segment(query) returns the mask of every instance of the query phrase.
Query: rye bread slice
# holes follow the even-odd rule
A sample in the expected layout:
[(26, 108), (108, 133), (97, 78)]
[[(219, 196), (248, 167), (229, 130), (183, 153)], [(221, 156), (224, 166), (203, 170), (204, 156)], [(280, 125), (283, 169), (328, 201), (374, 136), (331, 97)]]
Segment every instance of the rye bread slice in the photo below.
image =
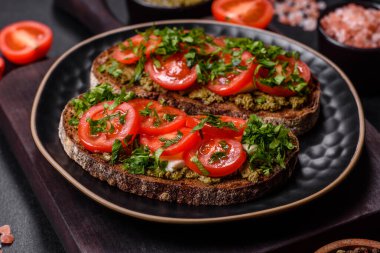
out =
[(275, 167), (272, 174), (267, 177), (261, 177), (257, 184), (242, 178), (238, 175), (222, 179), (220, 183), (212, 184), (206, 184), (197, 179), (185, 179), (175, 180), (165, 179), (143, 175), (130, 174), (119, 165), (110, 165), (101, 155), (92, 153), (86, 150), (79, 142), (76, 128), (72, 126), (68, 123), (73, 114), (73, 109), (69, 102), (66, 106), (62, 113), (59, 125), (59, 137), (65, 151), (69, 157), (79, 164), (82, 168), (93, 176), (113, 186), (117, 187), (123, 191), (158, 200), (181, 203), (192, 205), (227, 205), (245, 202), (255, 199), (283, 185), (291, 176), (294, 170), (299, 150), (299, 144), (297, 139), (294, 134), (289, 133), (296, 148), (289, 153), (286, 160), (286, 169)]
[[(293, 132), (297, 136), (301, 135), (309, 131), (316, 123), (319, 116), (320, 108), (320, 98), (321, 94), (320, 85), (314, 77), (312, 83), (312, 90), (305, 106), (300, 109), (296, 109), (286, 108), (275, 112), (260, 110), (262, 111), (252, 111), (241, 108), (231, 102), (217, 103), (206, 105), (200, 101), (181, 96), (178, 92), (168, 92), (164, 94), (154, 93), (157, 97), (149, 97), (152, 99), (163, 99), (168, 105), (176, 107), (183, 110), (187, 113), (191, 115), (209, 113), (217, 115), (225, 115), (247, 119), (249, 115), (254, 113), (262, 118), (264, 122), (275, 124), (283, 124)], [(93, 63), (90, 75), (90, 82), (91, 86), (96, 86), (97, 84), (106, 82), (120, 88), (121, 86), (117, 79), (105, 72), (101, 73), (97, 72), (98, 67), (106, 62), (111, 56), (116, 46), (102, 52), (93, 62)], [(132, 73), (134, 70), (134, 66), (126, 66)], [(147, 94), (140, 90), (140, 91), (144, 98)], [(135, 87), (131, 89), (136, 89)]]

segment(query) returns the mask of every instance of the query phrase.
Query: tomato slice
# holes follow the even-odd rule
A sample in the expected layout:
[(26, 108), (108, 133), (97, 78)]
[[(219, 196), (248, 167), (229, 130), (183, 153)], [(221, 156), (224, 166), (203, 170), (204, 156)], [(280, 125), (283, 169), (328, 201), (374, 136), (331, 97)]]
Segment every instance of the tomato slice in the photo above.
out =
[[(158, 56), (156, 60), (156, 64), (154, 64), (155, 61), (151, 59), (148, 60), (145, 65), (145, 70), (149, 75), (152, 80), (164, 88), (170, 90), (183, 90), (189, 87), (196, 82), (197, 76), (195, 67), (189, 68), (186, 63), (186, 60), (183, 53), (177, 53), (168, 57), (164, 57)], [(158, 61), (160, 66), (156, 66)]]
[[(210, 82), (207, 86), (208, 89), (217, 94), (223, 96), (227, 96), (235, 94), (247, 86), (247, 84), (251, 83), (254, 75), (254, 71), (257, 65), (253, 60), (253, 55), (247, 51), (242, 53), (240, 65), (245, 67), (247, 69), (243, 70), (236, 67), (231, 73), (227, 73), (226, 75), (217, 77), (217, 78)], [(231, 55), (226, 55), (222, 56), (224, 61), (228, 64), (231, 60)]]
[(274, 9), (272, 3), (268, 0), (218, 0), (213, 2), (211, 10), (213, 15), (216, 20), (229, 22), (251, 26), (259, 28), (266, 28), (271, 21), (274, 14)]
[[(205, 137), (228, 137), (230, 138), (242, 136), (246, 127), (246, 120), (238, 118), (227, 116), (221, 116), (220, 119), (223, 122), (232, 122), (236, 128), (237, 129), (236, 131), (228, 127), (218, 128), (207, 123), (206, 123), (202, 129), (202, 132)], [(195, 116), (188, 116), (186, 122), (186, 127), (193, 128), (200, 123), (202, 119), (206, 117), (207, 116), (202, 115), (199, 115)]]
[(173, 107), (167, 106), (163, 106), (160, 104), (158, 102), (146, 99), (135, 99), (128, 102), (135, 108), (135, 109), (139, 115), (140, 121), (140, 132), (147, 134), (156, 135), (168, 133), (180, 128), (184, 126), (186, 122), (187, 115), (182, 111)]
[(134, 48), (135, 48), (142, 44), (146, 47), (144, 52), (146, 56), (146, 57), (150, 58), (149, 57), (158, 47), (161, 42), (161, 38), (157, 36), (153, 35), (150, 35), (149, 39), (147, 42), (143, 35), (138, 34), (125, 41), (121, 44), (125, 46), (126, 47), (120, 46), (118, 46), (113, 53), (113, 57), (119, 62), (125, 64), (132, 64), (138, 61), (140, 57), (141, 52), (137, 52), (137, 53), (134, 52)]
[[(311, 73), (309, 67), (304, 62), (300, 60), (296, 60), (293, 58), (286, 57), (282, 55), (278, 57), (279, 63), (276, 67), (276, 74), (282, 75), (284, 71), (287, 78), (286, 77), (285, 82), (293, 72), (296, 66), (300, 76), (307, 84), (311, 78)], [(276, 96), (287, 97), (296, 95), (296, 92), (286, 87), (280, 86), (275, 86), (271, 87), (271, 86), (260, 83), (259, 78), (262, 77), (267, 77), (268, 73), (268, 70), (264, 68), (261, 68), (255, 78), (256, 82), (255, 83), (257, 88), (261, 91), (268, 94)], [(289, 63), (285, 71), (282, 68), (282, 63), (287, 62)]]
[[(112, 110), (105, 109), (106, 104), (107, 106), (113, 105), (113, 100), (108, 102), (103, 102), (92, 107), (88, 111), (84, 113), (80, 120), (78, 127), (78, 134), (80, 142), (86, 149), (92, 152), (112, 152), (112, 145), (116, 139), (123, 141), (128, 135), (133, 135), (132, 140), (139, 130), (139, 119), (136, 111), (132, 106), (127, 103), (123, 103)], [(99, 131), (92, 135), (91, 131), (90, 120), (96, 121), (103, 119), (106, 125), (104, 131), (99, 132)], [(100, 122), (95, 126), (101, 126)]]
[[(244, 163), (246, 159), (246, 154), (240, 142), (236, 140), (227, 138), (209, 138), (203, 140), (201, 144), (187, 152), (184, 153), (184, 158), (186, 166), (195, 172), (202, 175), (206, 175), (210, 177), (222, 177), (230, 174), (234, 172), (240, 168)], [(194, 163), (194, 156), (205, 170), (199, 168), (199, 164)]]
[(49, 27), (41, 23), (33, 21), (21, 21), (12, 24), (6, 27), (1, 31), (0, 36), (0, 49), (5, 57), (10, 61), (17, 64), (26, 64), (37, 60), (44, 57), (50, 49), (52, 43), (53, 37), (53, 33)]
[[(154, 135), (140, 134), (140, 143), (143, 145), (148, 146), (151, 151), (153, 152), (160, 148), (164, 148), (163, 156), (172, 156), (183, 152), (194, 147), (201, 140), (198, 132), (192, 132), (190, 128), (184, 128), (186, 127), (178, 129), (180, 130), (160, 135)], [(163, 140), (172, 140), (178, 137), (178, 132), (182, 133), (182, 137), (175, 143), (167, 147), (164, 147), (165, 143)]]
[(5, 63), (3, 58), (1, 56), (0, 59), (0, 81), (5, 70)]

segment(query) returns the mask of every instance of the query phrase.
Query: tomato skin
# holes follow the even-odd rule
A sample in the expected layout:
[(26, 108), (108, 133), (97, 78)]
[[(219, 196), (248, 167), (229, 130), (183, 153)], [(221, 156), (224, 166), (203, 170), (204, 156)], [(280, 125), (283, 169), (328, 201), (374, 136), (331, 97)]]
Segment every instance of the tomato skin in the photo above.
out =
[[(186, 113), (176, 108), (168, 106), (163, 106), (160, 104), (158, 102), (146, 99), (135, 99), (127, 102), (134, 107), (137, 112), (138, 116), (140, 119), (140, 133), (155, 135), (163, 134), (171, 132), (184, 126), (185, 125), (187, 116)], [(155, 109), (162, 123), (158, 126), (154, 126), (155, 118), (151, 116), (144, 116), (140, 114), (140, 111), (145, 109), (150, 102), (151, 104), (150, 109)], [(176, 116), (174, 120), (170, 122), (168, 122), (162, 117), (166, 114), (174, 115)]]
[[(153, 35), (150, 35), (149, 39), (147, 42), (145, 39), (142, 35), (138, 34), (130, 38), (130, 40), (132, 43), (134, 47), (139, 46), (142, 42), (146, 47), (145, 52), (144, 52), (147, 58), (149, 58), (152, 53), (154, 52), (161, 42), (161, 38), (157, 36)], [(139, 60), (140, 56), (135, 54), (132, 49), (129, 48), (130, 46), (129, 40), (127, 40), (122, 43), (128, 48), (124, 50), (121, 50), (118, 46), (113, 53), (113, 57), (119, 62), (123, 64), (131, 64), (135, 63)]]
[[(179, 154), (192, 148), (201, 141), (200, 136), (198, 132), (191, 132), (191, 128), (184, 128), (186, 127), (178, 129), (183, 135), (182, 139), (177, 143), (170, 146), (164, 149), (163, 156), (173, 156)], [(152, 152), (156, 151), (157, 149), (163, 147), (164, 143), (160, 141), (160, 138), (172, 139), (176, 137), (179, 131), (175, 131), (166, 134), (160, 135), (154, 135), (140, 134), (140, 144), (144, 145), (149, 147)]]
[[(238, 118), (236, 118), (228, 116), (222, 116), (221, 115), (220, 120), (224, 122), (233, 122), (235, 126), (238, 130), (237, 131), (224, 127), (225, 128), (220, 128), (214, 127), (206, 123), (202, 129), (202, 132), (204, 136), (208, 137), (212, 137), (229, 138), (242, 136), (246, 127), (246, 120)], [(205, 117), (207, 117), (203, 115), (200, 115), (196, 116), (188, 116), (186, 122), (186, 127), (193, 128), (200, 123), (201, 119)]]
[[(123, 103), (118, 106), (112, 110), (105, 110), (104, 107), (105, 104), (112, 105), (114, 101), (109, 101), (100, 103), (92, 107), (87, 111), (83, 115), (80, 120), (78, 127), (78, 136), (81, 144), (88, 150), (95, 153), (102, 152), (112, 152), (112, 145), (116, 139), (123, 141), (129, 134), (134, 136), (138, 133), (139, 127), (139, 119), (136, 111), (132, 106), (127, 103)], [(110, 120), (115, 127), (115, 132), (111, 133), (99, 133), (95, 136), (90, 134), (90, 125), (88, 121), (88, 117), (94, 120), (97, 120), (104, 117), (104, 112), (107, 111), (109, 115), (119, 112), (122, 114), (126, 114), (125, 123), (121, 124), (118, 119)]]
[[(255, 77), (256, 81), (255, 84), (258, 89), (263, 92), (271, 95), (284, 97), (288, 97), (296, 95), (296, 92), (289, 89), (290, 88), (280, 86), (276, 86), (272, 87), (267, 85), (261, 84), (259, 80), (257, 79), (260, 77), (265, 77), (267, 73), (267, 69), (260, 69), (258, 74)], [(311, 77), (311, 73), (309, 67), (302, 61), (280, 55), (278, 58), (281, 62), (289, 62), (289, 65), (286, 70), (286, 75), (289, 76), (293, 72), (296, 65), (297, 67), (301, 77), (308, 83), (310, 81)], [(282, 68), (280, 64), (275, 67), (279, 68), (278, 72), (281, 72)]]
[(1, 56), (0, 58), (0, 81), (2, 78), (2, 76), (5, 70), (5, 62), (3, 58)]
[[(253, 55), (247, 51), (242, 54), (242, 65), (248, 68), (244, 70), (235, 69), (240, 73), (237, 75), (234, 73), (230, 73), (225, 76), (218, 77), (212, 81), (206, 87), (211, 91), (219, 95), (223, 96), (227, 96), (232, 95), (237, 93), (244, 88), (250, 83), (252, 82), (253, 77), (255, 69), (257, 65), (254, 61), (247, 63), (247, 61), (253, 59)], [(227, 62), (232, 60), (230, 55), (225, 55), (223, 59)]]
[(47, 26), (41, 23), (34, 21), (21, 21), (9, 25), (2, 30), (0, 34), (0, 49), (5, 57), (10, 61), (17, 64), (25, 64), (33, 62), (45, 56), (49, 50), (51, 46), (53, 39), (53, 34), (51, 29)]
[(274, 9), (272, 3), (268, 0), (215, 0), (212, 4), (211, 10), (213, 15), (216, 20), (220, 21), (224, 21), (239, 24), (241, 24), (263, 29), (266, 28), (271, 21), (273, 17), (274, 13)]
[[(243, 165), (246, 160), (246, 154), (240, 142), (236, 140), (232, 139), (224, 138), (209, 138), (203, 140), (201, 144), (194, 148), (184, 153), (184, 158), (186, 166), (198, 174), (202, 175), (202, 173), (199, 169), (196, 164), (191, 161), (192, 157), (196, 156), (200, 162), (209, 173), (207, 176), (212, 177), (221, 177), (226, 176), (231, 174), (237, 170)], [(226, 158), (220, 160), (210, 164), (210, 159), (213, 154), (219, 151), (226, 152)], [(229, 147), (228, 150), (223, 149), (220, 144), (221, 140), (228, 144)]]
[(151, 79), (162, 87), (169, 90), (183, 90), (189, 87), (196, 82), (197, 76), (195, 66), (190, 69), (186, 64), (186, 60), (183, 53), (177, 53), (166, 58), (158, 57), (160, 58), (156, 59), (160, 61), (160, 67), (156, 67), (152, 59), (148, 60), (145, 65), (145, 70), (149, 75)]

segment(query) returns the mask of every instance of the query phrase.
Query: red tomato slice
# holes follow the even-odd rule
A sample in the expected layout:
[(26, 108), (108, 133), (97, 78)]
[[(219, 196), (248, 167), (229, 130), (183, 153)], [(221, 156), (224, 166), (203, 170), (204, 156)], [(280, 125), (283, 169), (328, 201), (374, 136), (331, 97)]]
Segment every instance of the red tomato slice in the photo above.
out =
[(141, 44), (145, 45), (146, 48), (144, 52), (145, 52), (146, 57), (149, 57), (158, 47), (161, 42), (161, 38), (157, 36), (151, 34), (148, 41), (145, 40), (144, 36), (138, 34), (123, 42), (123, 45), (127, 48), (123, 49), (119, 48), (121, 47), (117, 47), (113, 53), (113, 57), (118, 61), (121, 63), (126, 64), (132, 64), (138, 61), (140, 57), (141, 56), (137, 53), (136, 55), (132, 48), (138, 47)]
[(177, 53), (168, 57), (159, 57), (158, 60), (161, 66), (155, 66), (154, 61), (151, 59), (146, 62), (145, 66), (145, 70), (149, 75), (152, 80), (164, 88), (170, 90), (183, 90), (189, 87), (196, 82), (197, 76), (195, 67), (189, 68), (186, 63), (186, 60), (183, 53)]
[[(242, 136), (246, 127), (246, 120), (243, 119), (226, 116), (222, 116), (221, 115), (220, 120), (224, 122), (231, 122), (234, 124), (237, 129), (237, 131), (234, 130), (226, 127), (220, 128), (215, 127), (207, 123), (206, 123), (202, 129), (202, 132), (205, 137), (218, 137), (222, 138), (226, 137), (231, 138), (235, 137)], [(188, 116), (186, 122), (186, 127), (193, 128), (200, 123), (201, 119), (205, 118), (207, 116), (201, 115), (197, 115), (199, 116)]]
[(213, 2), (211, 10), (213, 15), (216, 20), (229, 22), (251, 26), (259, 28), (266, 28), (271, 21), (274, 14), (274, 10), (273, 6), (269, 0), (218, 0)]
[[(158, 102), (146, 99), (135, 99), (129, 102), (135, 109), (139, 115), (140, 121), (140, 132), (142, 133), (154, 135), (169, 133), (184, 126), (186, 122), (187, 115), (182, 111), (173, 107), (167, 106), (163, 106), (160, 104)], [(152, 110), (148, 116), (142, 112), (148, 105), (148, 110)]]
[(1, 56), (0, 59), (0, 81), (5, 70), (5, 63), (3, 58)]
[[(92, 152), (112, 152), (112, 145), (116, 139), (123, 141), (129, 134), (134, 136), (138, 133), (139, 127), (139, 119), (136, 110), (132, 106), (127, 103), (123, 103), (112, 110), (105, 109), (105, 104), (112, 105), (113, 101), (103, 102), (90, 108), (87, 112), (84, 113), (80, 120), (78, 127), (78, 134), (81, 144), (88, 150)], [(124, 117), (124, 123), (120, 122), (120, 117), (116, 116), (107, 120), (107, 126), (106, 131), (110, 131), (112, 123), (114, 128), (114, 132), (103, 132), (92, 135), (90, 125), (87, 119), (98, 120), (106, 117), (106, 115), (114, 115), (118, 113)]]
[(169, 140), (176, 139), (179, 130), (183, 134), (182, 138), (176, 143), (168, 147), (164, 148), (163, 156), (172, 156), (183, 152), (194, 147), (201, 140), (198, 132), (191, 132), (191, 128), (185, 128), (185, 127), (170, 133), (159, 135), (154, 135), (140, 134), (140, 143), (143, 145), (148, 146), (151, 151), (154, 152), (159, 148), (163, 147), (164, 143), (162, 140), (162, 138)]
[(21, 22), (14, 23), (6, 27), (1, 31), (0, 36), (0, 49), (5, 57), (10, 61), (17, 64), (26, 64), (37, 60), (44, 57), (50, 49), (52, 43), (53, 37), (53, 33), (49, 27), (41, 23), (33, 21), (19, 21)]
[[(244, 163), (246, 159), (246, 154), (240, 142), (233, 139), (223, 138), (212, 138), (210, 139), (204, 139), (200, 145), (196, 148), (194, 148), (189, 151), (184, 153), (184, 158), (186, 166), (195, 172), (202, 175), (206, 175), (191, 158), (195, 157), (199, 159), (198, 160), (202, 165), (207, 172), (207, 176), (212, 177), (222, 177), (230, 174), (234, 172), (240, 168)], [(216, 155), (219, 154), (220, 156)]]
[[(283, 56), (279, 56), (280, 63), (276, 67), (276, 73), (281, 74), (282, 70), (281, 64), (285, 61), (289, 63), (285, 71), (288, 78), (292, 72), (293, 73), (295, 67), (297, 67), (298, 71), (303, 79), (308, 83), (311, 78), (311, 73), (309, 68), (303, 61)], [(256, 85), (259, 90), (265, 93), (276, 96), (287, 97), (296, 95), (296, 92), (289, 89), (290, 88), (279, 86), (275, 86), (273, 87), (260, 83), (257, 77), (266, 77), (268, 73), (268, 69), (262, 68), (256, 76)]]
[[(236, 73), (229, 73), (224, 76), (220, 76), (210, 82), (207, 86), (208, 89), (217, 94), (223, 96), (227, 96), (235, 94), (245, 87), (252, 81), (255, 69), (257, 65), (252, 61), (247, 63), (248, 60), (252, 60), (253, 56), (250, 52), (243, 52), (242, 57), (242, 61), (240, 65), (244, 66), (248, 69), (242, 70), (235, 68)], [(231, 55), (223, 55), (224, 59), (227, 64), (231, 61)]]

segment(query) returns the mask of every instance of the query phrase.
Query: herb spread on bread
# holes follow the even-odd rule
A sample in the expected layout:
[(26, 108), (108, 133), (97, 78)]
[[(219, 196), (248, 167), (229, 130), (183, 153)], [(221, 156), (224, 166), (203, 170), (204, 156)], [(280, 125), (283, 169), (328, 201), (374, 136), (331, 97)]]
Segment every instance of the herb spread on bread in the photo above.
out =
[[(190, 30), (174, 27), (165, 27), (160, 29), (156, 28), (147, 29), (105, 51), (95, 59), (92, 70), (93, 84), (107, 82), (119, 87), (125, 87), (129, 89), (140, 88), (147, 93), (146, 96), (155, 100), (160, 95), (168, 97), (170, 105), (177, 105), (190, 114), (194, 114), (187, 103), (200, 108), (195, 109), (197, 114), (211, 112), (216, 114), (247, 118), (253, 113), (257, 114), (264, 119), (269, 118), (275, 118), (274, 123), (281, 123), (292, 129), (297, 135), (309, 130), (315, 123), (319, 113), (319, 104), (320, 90), (318, 82), (312, 76), (309, 68), (301, 59), (297, 52), (287, 51), (276, 45), (266, 45), (261, 41), (245, 38), (238, 38), (216, 37), (205, 33), (203, 29), (195, 28)], [(228, 111), (220, 109), (229, 105)], [(289, 111), (293, 116), (287, 116)]]

